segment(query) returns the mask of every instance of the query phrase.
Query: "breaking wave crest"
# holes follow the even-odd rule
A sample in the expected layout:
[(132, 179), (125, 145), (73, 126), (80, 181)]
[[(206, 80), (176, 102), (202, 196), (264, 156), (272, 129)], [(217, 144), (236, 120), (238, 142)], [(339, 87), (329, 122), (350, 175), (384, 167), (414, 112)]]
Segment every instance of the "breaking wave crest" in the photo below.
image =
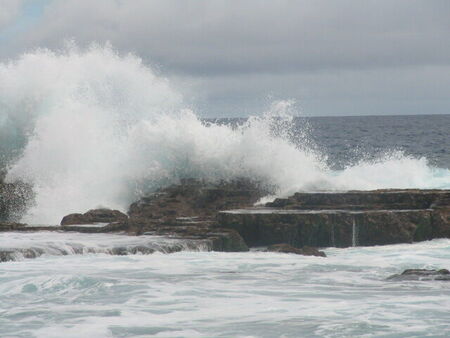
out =
[(340, 171), (333, 171), (327, 167), (324, 155), (308, 146), (307, 133), (293, 128), (292, 103), (288, 101), (274, 102), (266, 113), (250, 118), (238, 127), (202, 121), (192, 110), (184, 108), (182, 96), (172, 89), (167, 80), (159, 76), (134, 55), (119, 55), (111, 47), (94, 45), (86, 50), (79, 50), (73, 46), (58, 52), (45, 49), (22, 55), (19, 59), (0, 65), (0, 141), (11, 154), (17, 153), (8, 170), (7, 179), (13, 181), (18, 179), (31, 183), (34, 187), (35, 203), (23, 220), (32, 223), (58, 223), (63, 215), (105, 205), (123, 210), (142, 194), (155, 188), (178, 182), (181, 178), (195, 178), (207, 181), (229, 180), (242, 177), (260, 181), (276, 188), (277, 195), (286, 195), (298, 191), (392, 188), (445, 188), (449, 183), (450, 170), (430, 167), (425, 158), (412, 158), (398, 152), (390, 153), (375, 161), (364, 161)]

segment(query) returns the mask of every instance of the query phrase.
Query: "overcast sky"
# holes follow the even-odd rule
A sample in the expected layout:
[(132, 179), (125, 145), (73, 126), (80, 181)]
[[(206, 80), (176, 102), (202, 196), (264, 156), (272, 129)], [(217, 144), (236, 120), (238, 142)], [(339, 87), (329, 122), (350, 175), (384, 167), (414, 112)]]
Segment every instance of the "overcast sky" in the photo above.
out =
[(122, 52), (133, 52), (170, 79), (202, 116), (244, 116), (263, 111), (273, 99), (295, 99), (302, 113), (309, 115), (443, 114), (450, 113), (450, 0), (342, 0), (336, 1), (306, 0), (242, 0), (238, 1), (192, 0), (175, 1), (127, 0), (0, 0), (0, 60), (14, 58), (22, 52), (38, 47), (59, 48), (68, 37), (82, 46), (90, 43), (110, 41), (115, 48)]

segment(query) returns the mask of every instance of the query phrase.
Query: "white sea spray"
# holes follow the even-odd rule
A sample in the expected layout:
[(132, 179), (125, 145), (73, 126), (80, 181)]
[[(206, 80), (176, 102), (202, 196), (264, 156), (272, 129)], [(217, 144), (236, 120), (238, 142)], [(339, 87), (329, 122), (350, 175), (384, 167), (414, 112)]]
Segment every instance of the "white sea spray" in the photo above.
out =
[(31, 183), (35, 193), (34, 205), (23, 218), (25, 222), (55, 224), (66, 214), (103, 206), (125, 210), (131, 202), (155, 188), (178, 182), (182, 178), (195, 178), (211, 182), (242, 177), (260, 181), (275, 188), (275, 196), (286, 196), (296, 191), (396, 188), (444, 188), (450, 185), (450, 170), (435, 168), (429, 165), (426, 158), (413, 158), (399, 152), (391, 152), (375, 160), (361, 162), (340, 171), (332, 171), (326, 164), (324, 155), (310, 146), (303, 133), (294, 128), (292, 101), (274, 102), (262, 116), (251, 117), (238, 127), (202, 121), (192, 110), (185, 107), (181, 95), (171, 88), (170, 83), (133, 55), (119, 55), (109, 46), (93, 45), (83, 51), (72, 45), (61, 51), (42, 49), (27, 53), (15, 60), (0, 64), (0, 132), (4, 140), (23, 144), (10, 166), (7, 179), (11, 181), (18, 179)]

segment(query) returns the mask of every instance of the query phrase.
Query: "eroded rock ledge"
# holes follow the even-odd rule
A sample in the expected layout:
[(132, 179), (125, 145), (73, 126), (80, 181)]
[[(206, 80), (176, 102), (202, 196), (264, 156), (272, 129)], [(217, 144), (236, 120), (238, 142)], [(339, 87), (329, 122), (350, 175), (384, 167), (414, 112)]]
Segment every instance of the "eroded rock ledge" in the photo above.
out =
[(83, 214), (73, 214), (65, 216), (60, 227), (30, 227), (17, 223), (0, 223), (0, 231), (28, 231), (47, 230), (101, 233), (118, 232), (130, 235), (157, 235), (178, 239), (207, 241), (209, 249), (217, 251), (248, 251), (249, 247), (285, 244), (274, 248), (294, 247), (289, 251), (306, 254), (307, 250), (294, 250), (306, 247), (345, 247), (357, 245), (377, 245), (412, 242), (445, 237), (450, 238), (450, 190), (393, 190), (355, 191), (335, 193), (298, 193), (288, 198), (279, 199), (258, 208), (252, 205), (268, 193), (255, 183), (243, 180), (213, 185), (203, 184), (193, 180), (184, 180), (181, 184), (162, 189), (137, 201), (131, 205), (127, 214), (115, 210), (103, 209), (91, 210)]
[(184, 180), (180, 185), (172, 186), (158, 191), (139, 200), (131, 205), (127, 215), (116, 210), (102, 209), (90, 210), (83, 214), (79, 213), (67, 215), (62, 219), (60, 227), (29, 227), (25, 225), (16, 223), (0, 223), (0, 231), (35, 231), (39, 230), (74, 231), (88, 233), (102, 233), (119, 232), (131, 235), (154, 235), (163, 236), (175, 239), (196, 240), (209, 243), (208, 248), (217, 251), (249, 251), (248, 247), (240, 235), (235, 230), (218, 226), (215, 217), (220, 210), (243, 207), (250, 207), (259, 199), (267, 193), (256, 184), (242, 180), (214, 185), (201, 183), (194, 180)]
[(249, 246), (268, 245), (279, 243), (287, 243), (295, 247), (310, 246), (325, 247), (371, 246), (429, 240), (435, 238), (450, 238), (450, 190), (377, 190), (375, 191), (353, 191), (342, 193), (298, 193), (286, 199), (277, 199), (271, 203), (267, 203), (264, 207), (239, 209), (218, 212), (217, 220), (221, 227), (233, 229), (239, 232)]

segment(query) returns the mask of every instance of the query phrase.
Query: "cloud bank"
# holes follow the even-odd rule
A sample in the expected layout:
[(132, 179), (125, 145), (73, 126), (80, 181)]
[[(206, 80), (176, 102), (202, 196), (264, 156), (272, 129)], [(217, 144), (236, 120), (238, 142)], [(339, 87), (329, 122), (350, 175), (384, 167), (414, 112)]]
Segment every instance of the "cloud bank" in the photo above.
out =
[[(8, 42), (8, 48), (1, 48), (0, 57), (9, 58), (30, 48), (40, 47), (59, 48), (64, 39), (74, 39), (78, 44), (87, 45), (93, 41), (100, 42), (110, 41), (119, 51), (135, 53), (177, 84), (190, 102), (206, 116), (241, 116), (261, 111), (271, 99), (296, 99), (301, 110), (310, 115), (450, 113), (450, 2), (443, 0), (388, 0), (296, 1), (285, 0), (269, 1), (250, 0), (235, 2), (214, 0), (210, 1), (189, 0), (183, 1), (66, 0), (62, 1), (42, 1), (43, 14), (29, 30), (20, 33)], [(18, 1), (7, 1), (12, 9), (4, 13), (13, 13)], [(8, 14), (0, 23), (9, 21), (13, 14)]]

